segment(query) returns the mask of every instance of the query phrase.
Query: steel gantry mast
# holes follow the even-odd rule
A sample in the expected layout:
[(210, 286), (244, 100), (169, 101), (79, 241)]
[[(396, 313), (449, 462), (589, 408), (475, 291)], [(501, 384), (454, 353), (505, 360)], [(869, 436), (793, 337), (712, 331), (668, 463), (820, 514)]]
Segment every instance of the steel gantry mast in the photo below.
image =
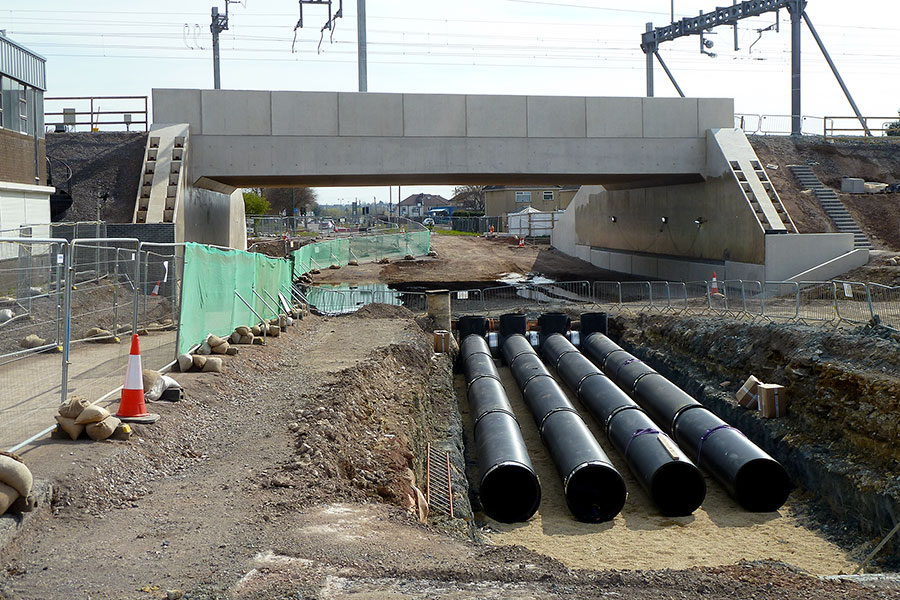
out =
[[(702, 13), (696, 17), (687, 17), (666, 26), (654, 28), (652, 23), (647, 23), (646, 30), (642, 35), (641, 48), (646, 56), (646, 71), (647, 97), (654, 97), (654, 82), (653, 78), (654, 58), (658, 61), (680, 95), (685, 96), (659, 53), (659, 47), (661, 43), (692, 35), (701, 35), (719, 26), (732, 26), (736, 28), (739, 21), (746, 18), (759, 16), (766, 13), (787, 9), (791, 17), (792, 48), (791, 53), (791, 99), (792, 135), (802, 135), (801, 88), (801, 21), (805, 22), (867, 135), (872, 136), (866, 122), (806, 12), (807, 0), (749, 0), (735, 3), (731, 6), (716, 8), (713, 12)], [(701, 38), (701, 52), (705, 48)], [(737, 49), (737, 38), (735, 34), (735, 49)]]

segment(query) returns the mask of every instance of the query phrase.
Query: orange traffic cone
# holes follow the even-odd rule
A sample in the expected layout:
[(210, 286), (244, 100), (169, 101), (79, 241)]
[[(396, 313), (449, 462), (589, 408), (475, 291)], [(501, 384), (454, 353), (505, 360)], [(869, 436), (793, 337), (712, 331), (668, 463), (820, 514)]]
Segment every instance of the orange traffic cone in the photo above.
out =
[(155, 423), (159, 418), (159, 414), (149, 414), (146, 409), (143, 386), (142, 369), (138, 335), (134, 334), (126, 372), (125, 384), (122, 391), (120, 405), (116, 416), (123, 421), (142, 423)]
[(158, 280), (150, 294), (152, 296), (158, 296), (160, 288), (160, 284), (161, 282), (162, 281)]
[(710, 292), (712, 294), (716, 294), (720, 293), (718, 286), (716, 272), (714, 272), (713, 275)]

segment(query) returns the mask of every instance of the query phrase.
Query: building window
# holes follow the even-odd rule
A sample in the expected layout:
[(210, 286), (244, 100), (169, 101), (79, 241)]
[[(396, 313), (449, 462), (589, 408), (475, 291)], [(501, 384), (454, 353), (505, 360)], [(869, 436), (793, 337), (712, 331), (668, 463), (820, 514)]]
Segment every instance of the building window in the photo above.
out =
[(552, 203), (554, 200), (554, 192), (552, 191), (544, 191), (543, 194), (543, 201)]
[(531, 203), (531, 191), (515, 191), (515, 203)]

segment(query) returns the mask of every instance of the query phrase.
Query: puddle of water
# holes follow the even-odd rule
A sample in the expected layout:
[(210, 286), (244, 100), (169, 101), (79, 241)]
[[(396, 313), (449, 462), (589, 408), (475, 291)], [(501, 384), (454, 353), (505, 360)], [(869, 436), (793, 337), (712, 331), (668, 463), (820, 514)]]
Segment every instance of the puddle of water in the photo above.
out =
[(539, 274), (530, 273), (525, 275), (518, 273), (513, 273), (512, 272), (502, 274), (498, 280), (499, 283), (510, 284), (524, 283), (543, 284), (554, 283), (554, 280), (543, 276)]
[(320, 286), (308, 288), (306, 293), (308, 301), (320, 311), (327, 314), (342, 314), (351, 313), (370, 303), (378, 303), (396, 305), (403, 305), (402, 292), (391, 289), (385, 284), (362, 284), (354, 285), (338, 284), (340, 285)]

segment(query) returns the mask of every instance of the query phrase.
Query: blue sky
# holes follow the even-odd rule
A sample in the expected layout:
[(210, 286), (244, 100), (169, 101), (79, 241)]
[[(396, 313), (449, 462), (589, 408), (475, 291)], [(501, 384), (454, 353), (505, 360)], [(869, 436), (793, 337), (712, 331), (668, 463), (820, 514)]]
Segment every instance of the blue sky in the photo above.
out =
[[(648, 21), (660, 26), (669, 23), (670, 0), (593, 1), (589, 0), (457, 0), (453, 2), (394, 0), (368, 0), (369, 91), (400, 92), (642, 96), (645, 92), (644, 54), (639, 49), (640, 35)], [(153, 87), (212, 88), (210, 0), (158, 0), (151, 2), (34, 0), (17, 8), (0, 8), (0, 30), (48, 58), (48, 96), (149, 95)], [(298, 6), (295, 0), (249, 0), (230, 5), (230, 30), (222, 34), (222, 88), (356, 91), (356, 0), (345, 0), (344, 17), (338, 20), (332, 39), (327, 30), (320, 44), (320, 29), (327, 17), (324, 7), (305, 6), (304, 27), (293, 41)], [(734, 97), (739, 114), (790, 115), (790, 20), (783, 10), (780, 33), (766, 32), (749, 51), (760, 30), (774, 23), (774, 14), (743, 21), (739, 29), (740, 50), (734, 52), (732, 28), (723, 28), (713, 35), (715, 59), (700, 54), (697, 36), (665, 44), (660, 51), (688, 96)], [(859, 0), (849, 12), (844, 2), (810, 0), (807, 10), (865, 115), (892, 117), (900, 108), (900, 62), (895, 40), (900, 36), (900, 3)], [(851, 110), (808, 31), (803, 32), (803, 114), (816, 117), (852, 114)], [(322, 201), (387, 198), (388, 188), (320, 188)], [(715, 2), (675, 0), (676, 19), (716, 8)], [(675, 96), (675, 92), (660, 68), (656, 69), (656, 95)], [(404, 187), (403, 196), (420, 190), (447, 194), (448, 188)]]

